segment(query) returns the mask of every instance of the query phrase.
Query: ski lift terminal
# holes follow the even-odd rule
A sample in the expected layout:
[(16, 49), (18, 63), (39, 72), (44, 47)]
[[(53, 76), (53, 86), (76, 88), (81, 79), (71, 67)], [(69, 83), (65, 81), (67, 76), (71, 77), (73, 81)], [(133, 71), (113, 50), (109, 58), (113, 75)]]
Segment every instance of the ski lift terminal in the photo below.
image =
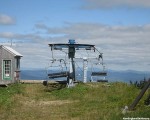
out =
[[(67, 77), (67, 82), (68, 86), (70, 86), (74, 83), (72, 82), (78, 81), (76, 80), (75, 71), (76, 71), (75, 68), (75, 59), (77, 59), (75, 55), (78, 50), (93, 51), (93, 52), (98, 51), (99, 55), (98, 55), (97, 59), (99, 62), (101, 58), (102, 62), (102, 64), (101, 64), (103, 67), (103, 56), (102, 56), (103, 54), (96, 49), (95, 46), (96, 45), (86, 44), (79, 44), (74, 41), (76, 40), (71, 39), (67, 42), (69, 43), (60, 43), (52, 44), (48, 44), (51, 49), (52, 53), (54, 50), (61, 50), (59, 51), (66, 50), (67, 50), (67, 55), (70, 62), (68, 63), (70, 63), (69, 67), (70, 65), (69, 71), (68, 71), (57, 73), (48, 74), (49, 78), (66, 77)], [(87, 73), (88, 67), (87, 69), (88, 63), (88, 59), (93, 59), (95, 58), (90, 58), (86, 56), (82, 56), (82, 60), (84, 61), (83, 64), (84, 64), (83, 67), (83, 73), (85, 74), (83, 79), (85, 79), (82, 81), (86, 82), (87, 77)], [(101, 72), (95, 72), (91, 73), (91, 76), (106, 76), (107, 74), (107, 73), (103, 71)], [(54, 59), (53, 57), (53, 52), (52, 54), (52, 58)]]

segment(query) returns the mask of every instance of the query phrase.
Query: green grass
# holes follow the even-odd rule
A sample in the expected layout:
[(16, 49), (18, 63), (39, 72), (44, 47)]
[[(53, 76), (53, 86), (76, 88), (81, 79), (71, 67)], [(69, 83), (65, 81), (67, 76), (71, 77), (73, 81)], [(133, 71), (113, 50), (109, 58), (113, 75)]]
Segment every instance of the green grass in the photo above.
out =
[(46, 87), (41, 84), (20, 84), (12, 85), (6, 88), (0, 88), (0, 119), (3, 120), (41, 120), (121, 120), (125, 117), (143, 117), (147, 118), (150, 117), (150, 107), (144, 105), (144, 101), (149, 93), (149, 91), (147, 91), (141, 100), (136, 107), (136, 111), (127, 112), (124, 116), (122, 113), (122, 109), (127, 105), (129, 106), (140, 92), (140, 90), (130, 85), (123, 83), (115, 82), (117, 83), (110, 83), (110, 87), (105, 85), (101, 83), (95, 83), (79, 84), (72, 88), (65, 88), (60, 90), (56, 90), (49, 92)]
[(13, 95), (18, 94), (24, 93), (23, 92), (23, 91), (20, 85), (18, 84), (14, 84), (12, 85), (11, 85), (7, 87), (0, 87), (0, 107), (5, 107), (9, 108), (11, 105), (13, 101), (12, 100)]

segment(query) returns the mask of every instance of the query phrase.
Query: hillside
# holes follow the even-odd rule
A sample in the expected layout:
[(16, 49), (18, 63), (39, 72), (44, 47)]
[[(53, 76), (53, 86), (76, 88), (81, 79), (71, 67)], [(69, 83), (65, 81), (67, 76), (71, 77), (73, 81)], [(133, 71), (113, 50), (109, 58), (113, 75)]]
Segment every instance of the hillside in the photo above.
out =
[(50, 93), (49, 89), (41, 84), (16, 84), (9, 86), (5, 88), (0, 87), (0, 119), (3, 120), (121, 120), (124, 118), (132, 117), (136, 118), (139, 117), (146, 118), (150, 117), (150, 110), (149, 106), (144, 106), (144, 101), (150, 91), (147, 91), (144, 96), (136, 107), (136, 111), (128, 112), (124, 115), (122, 113), (122, 108), (127, 105), (130, 105), (138, 94), (139, 94), (140, 90), (126, 83), (115, 82), (108, 85), (100, 83), (95, 83), (79, 84), (73, 88), (66, 88), (59, 90), (51, 91)]
[[(130, 70), (122, 71), (108, 70), (107, 73), (108, 71), (108, 76), (105, 78), (108, 79), (109, 82), (114, 82), (119, 81), (129, 83), (130, 80), (135, 81), (143, 80), (145, 76), (147, 80), (149, 77), (150, 79), (150, 72), (133, 71)], [(27, 79), (34, 80), (46, 80), (48, 79), (47, 76), (46, 70), (41, 70), (43, 69), (39, 70), (37, 69), (35, 70), (22, 70), (21, 73), (21, 79), (24, 80), (29, 80)], [(80, 71), (76, 71), (76, 75), (78, 80), (82, 80), (83, 79), (82, 72)], [(89, 70), (88, 73), (88, 80), (92, 79), (90, 77), (91, 72)], [(77, 75), (80, 74), (80, 76)]]

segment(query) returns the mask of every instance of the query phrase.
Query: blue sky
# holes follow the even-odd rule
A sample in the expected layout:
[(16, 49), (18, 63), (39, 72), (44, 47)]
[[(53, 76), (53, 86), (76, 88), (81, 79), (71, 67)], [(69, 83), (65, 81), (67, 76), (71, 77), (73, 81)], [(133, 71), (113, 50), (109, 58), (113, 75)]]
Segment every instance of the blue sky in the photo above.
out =
[(119, 0), (73, 0), (75, 1), (67, 0), (11, 0), (0, 0), (0, 44), (10, 45), (10, 40), (13, 40), (13, 48), (17, 50), (23, 54), (22, 63), (21, 65), (22, 69), (39, 68), (44, 68), (49, 57), (50, 51), (48, 44), (52, 42), (66, 43), (70, 39), (76, 39), (77, 43), (82, 43), (95, 44), (104, 54), (104, 59), (106, 64), (109, 69), (120, 70), (129, 70), (149, 71), (150, 61), (149, 49), (150, 47), (150, 0), (125, 0), (127, 1)]

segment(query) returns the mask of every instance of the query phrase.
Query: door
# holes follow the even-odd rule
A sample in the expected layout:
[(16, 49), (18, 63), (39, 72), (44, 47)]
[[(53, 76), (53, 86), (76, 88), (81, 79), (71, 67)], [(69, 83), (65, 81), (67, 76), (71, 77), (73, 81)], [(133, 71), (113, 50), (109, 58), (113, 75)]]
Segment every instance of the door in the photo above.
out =
[(11, 80), (11, 60), (3, 60), (3, 80)]

